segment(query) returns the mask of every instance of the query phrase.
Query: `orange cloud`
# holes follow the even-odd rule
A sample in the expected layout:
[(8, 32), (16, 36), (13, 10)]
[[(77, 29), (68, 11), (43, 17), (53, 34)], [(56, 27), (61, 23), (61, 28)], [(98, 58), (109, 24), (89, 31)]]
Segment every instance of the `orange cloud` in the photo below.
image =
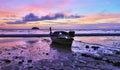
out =
[(115, 14), (111, 13), (107, 13), (109, 14), (94, 14), (86, 15), (85, 18), (88, 19), (88, 18), (91, 19), (97, 19), (95, 20), (99, 19), (103, 19), (116, 18), (120, 18), (120, 13), (117, 14), (113, 13)]
[[(19, 4), (16, 6), (12, 4), (9, 3), (14, 2), (15, 3), (18, 1), (16, 0), (9, 0), (12, 2), (8, 3), (8, 0), (1, 0), (0, 7), (0, 17), (11, 17), (11, 15), (23, 16), (29, 13), (34, 13), (38, 15), (45, 16), (43, 15), (54, 13), (64, 11), (61, 9), (63, 9), (69, 5), (70, 5), (70, 3), (74, 0), (44, 0), (45, 3), (41, 4), (43, 2), (39, 0), (31, 0), (29, 3), (25, 4)], [(59, 10), (55, 11), (51, 9), (56, 9), (54, 8), (59, 8)]]
[(101, 22), (105, 23), (106, 21), (106, 23), (110, 21), (114, 21), (114, 23), (120, 21), (120, 20), (115, 20), (119, 18), (120, 18), (120, 14), (119, 13), (117, 14), (109, 13), (107, 14), (94, 14), (86, 15), (79, 21), (90, 23), (101, 23)]
[(18, 14), (20, 13), (20, 12), (13, 10), (0, 10), (0, 18), (7, 17), (7, 18), (14, 17)]

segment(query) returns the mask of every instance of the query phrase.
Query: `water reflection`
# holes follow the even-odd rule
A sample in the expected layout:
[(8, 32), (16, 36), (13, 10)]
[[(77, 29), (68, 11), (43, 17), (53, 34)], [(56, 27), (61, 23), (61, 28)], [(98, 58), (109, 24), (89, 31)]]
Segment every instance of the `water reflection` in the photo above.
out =
[[(72, 59), (73, 58), (72, 54), (71, 47), (70, 45), (63, 45), (52, 42), (50, 45), (51, 49), (51, 54), (54, 50), (56, 55), (54, 59), (57, 60), (55, 59), (60, 60), (67, 60), (65, 61)], [(53, 55), (54, 55), (54, 54), (53, 53)]]
[(67, 45), (63, 44), (65, 45), (59, 44), (52, 42), (50, 45), (51, 48), (54, 49), (55, 49), (59, 52), (70, 52), (71, 50), (71, 45)]
[(51, 42), (52, 41), (48, 38), (23, 38), (25, 39), (21, 38), (13, 39), (14, 38), (10, 38), (8, 39), (4, 39), (3, 38), (4, 42), (3, 44), (1, 39), (0, 48), (1, 48), (0, 51), (2, 51), (2, 53), (0, 55), (1, 56), (0, 59), (4, 59), (5, 58), (15, 60), (12, 58), (16, 56), (20, 57), (24, 57), (26, 61), (27, 60), (31, 60), (35, 61), (45, 59), (53, 60), (61, 58), (63, 59), (67, 58), (65, 57), (71, 55), (71, 46), (66, 45), (62, 45)]
[(89, 43), (100, 44), (105, 46), (112, 47), (120, 46), (119, 43), (120, 45), (120, 37), (118, 36), (111, 36), (105, 37), (107, 36), (99, 37), (101, 36), (98, 37), (95, 36), (91, 37), (76, 37), (74, 38), (75, 40), (84, 42)]

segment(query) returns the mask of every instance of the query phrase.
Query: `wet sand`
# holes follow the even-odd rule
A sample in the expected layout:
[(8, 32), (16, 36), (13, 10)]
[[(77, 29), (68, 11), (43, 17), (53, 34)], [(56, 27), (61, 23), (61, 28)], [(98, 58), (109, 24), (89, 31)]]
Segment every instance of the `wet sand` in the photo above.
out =
[[(73, 49), (74, 47), (60, 45), (52, 43), (50, 39), (46, 38), (29, 38), (25, 40), (20, 40), (10, 43), (6, 42), (8, 43), (7, 45), (5, 44), (0, 45), (3, 48), (0, 48), (0, 70), (120, 70), (120, 61), (119, 63), (120, 57), (120, 51), (115, 50), (114, 52), (116, 53), (112, 54), (101, 54), (101, 56), (97, 56), (93, 54), (84, 52), (82, 53), (78, 52), (74, 52)], [(83, 50), (87, 48), (86, 46), (82, 46), (85, 48)], [(60, 48), (62, 47), (68, 47), (66, 48)], [(93, 50), (96, 51), (96, 50), (97, 49)], [(81, 43), (80, 41), (79, 43)], [(9, 44), (11, 45), (8, 45)]]

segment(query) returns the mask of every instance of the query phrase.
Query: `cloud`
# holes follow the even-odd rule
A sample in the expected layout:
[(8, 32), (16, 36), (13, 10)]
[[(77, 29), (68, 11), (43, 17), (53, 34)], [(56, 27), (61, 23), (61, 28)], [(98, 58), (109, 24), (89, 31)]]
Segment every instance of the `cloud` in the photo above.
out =
[(75, 15), (70, 15), (68, 16), (63, 13), (57, 13), (52, 16), (48, 15), (47, 15), (40, 18), (40, 20), (53, 20), (57, 19), (70, 18), (81, 18), (83, 16)]
[(19, 12), (14, 10), (0, 10), (0, 18), (7, 17), (14, 17), (17, 16), (13, 14), (19, 14)]
[(17, 21), (13, 22), (5, 22), (8, 24), (25, 24), (27, 22), (23, 21)]
[(120, 13), (107, 13), (105, 14), (92, 14), (84, 15), (84, 17), (79, 20), (78, 21), (78, 22), (85, 23), (96, 23), (94, 24), (99, 23), (116, 23), (120, 22), (119, 18), (120, 20)]
[(40, 18), (40, 20), (53, 20), (61, 18), (65, 18), (66, 16), (65, 15), (61, 13), (58, 13), (53, 16), (51, 16), (47, 15)]
[(41, 19), (37, 16), (36, 16), (32, 13), (31, 13), (29, 14), (24, 17), (23, 16), (23, 21), (27, 22), (30, 21), (37, 21)]
[[(65, 17), (66, 21), (65, 19), (66, 23), (68, 22), (70, 23), (85, 24), (90, 24), (105, 23), (120, 23), (120, 19), (119, 21), (120, 17), (120, 14), (111, 14), (113, 13), (109, 14), (110, 13), (106, 14), (97, 14), (85, 15), (81, 16), (77, 15), (67, 15), (63, 13), (59, 13), (53, 14), (51, 16), (51, 14), (40, 17), (39, 17), (32, 13), (29, 14), (22, 18), (21, 22), (19, 21), (13, 22), (13, 24), (17, 23), (15, 24), (21, 23), (19, 24), (24, 23), (25, 23), (33, 21), (39, 21), (48, 20), (52, 20), (56, 21), (56, 19), (64, 19)], [(60, 23), (65, 23), (63, 21), (59, 21), (61, 22), (57, 22)], [(12, 24), (12, 22), (7, 22), (8, 24)], [(72, 19), (68, 21), (67, 19), (69, 18)], [(76, 19), (77, 18), (79, 19)]]
[(93, 20), (91, 19), (96, 20), (99, 19), (97, 20), (102, 19), (117, 18), (120, 18), (120, 13), (109, 13), (105, 14), (94, 14), (86, 15), (85, 18), (88, 19)]
[(79, 24), (71, 25), (71, 28), (80, 29), (119, 29), (120, 28), (120, 24), (118, 23), (100, 23), (98, 24)]
[(52, 15), (48, 15), (40, 17), (40, 18), (32, 13), (29, 14), (24, 17), (23, 17), (21, 21), (9, 22), (6, 23), (9, 24), (22, 24), (33, 21), (38, 21), (49, 20), (53, 20), (67, 18), (79, 18), (81, 17), (77, 15), (73, 15), (67, 16), (65, 14), (61, 13), (57, 13), (51, 16)]
[(36, 16), (32, 13), (29, 14), (24, 17), (23, 17), (21, 21), (9, 22), (6, 23), (8, 24), (24, 24), (31, 21), (39, 21), (41, 19), (37, 16)]
[[(16, 15), (17, 13), (17, 16), (24, 16), (26, 14), (31, 12), (35, 13), (38, 12), (36, 13), (41, 14), (42, 12), (43, 16), (45, 13), (45, 15), (51, 12), (53, 13), (54, 12), (64, 11), (62, 10), (69, 5), (70, 5), (70, 4), (72, 0), (41, 0), (43, 1), (39, 0), (25, 0), (24, 2), (19, 0), (10, 0), (10, 2), (7, 0), (0, 0), (0, 17), (5, 17), (11, 15)], [(55, 11), (53, 10), (58, 9)]]
[(67, 17), (70, 18), (80, 18), (85, 16), (74, 15), (71, 15)]

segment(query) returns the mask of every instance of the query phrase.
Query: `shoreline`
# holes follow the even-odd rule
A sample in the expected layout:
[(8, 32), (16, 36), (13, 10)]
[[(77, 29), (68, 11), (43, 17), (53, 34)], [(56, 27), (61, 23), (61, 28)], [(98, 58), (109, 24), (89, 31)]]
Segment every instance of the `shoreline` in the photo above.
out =
[[(50, 34), (0, 34), (0, 37), (50, 37)], [(120, 33), (83, 33), (79, 34), (75, 34), (75, 36), (83, 36), (81, 37), (86, 36), (120, 36)]]

